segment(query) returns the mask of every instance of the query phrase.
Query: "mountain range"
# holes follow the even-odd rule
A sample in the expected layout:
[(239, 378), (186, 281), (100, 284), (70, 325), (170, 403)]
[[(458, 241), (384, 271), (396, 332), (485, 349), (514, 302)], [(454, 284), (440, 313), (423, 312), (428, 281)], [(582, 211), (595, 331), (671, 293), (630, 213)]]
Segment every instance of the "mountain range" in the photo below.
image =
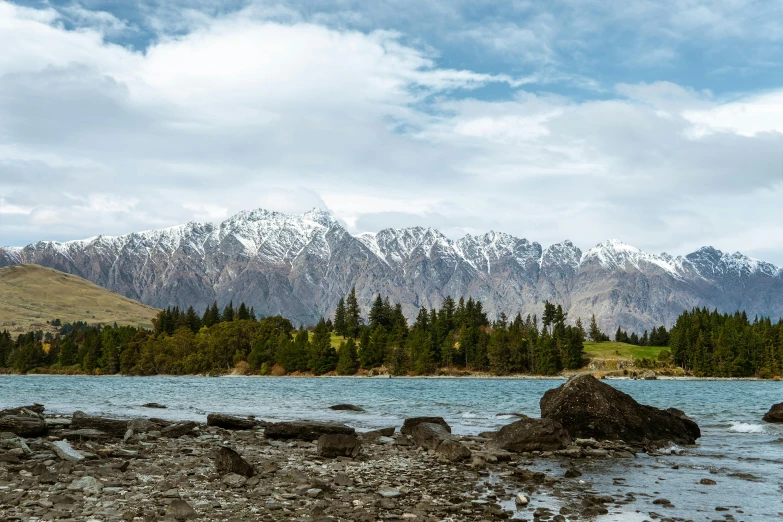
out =
[(563, 305), (571, 322), (595, 314), (602, 329), (611, 333), (618, 327), (638, 332), (663, 324), (670, 327), (683, 310), (704, 306), (728, 312), (744, 310), (750, 315), (783, 316), (783, 271), (770, 263), (705, 247), (685, 256), (647, 253), (616, 240), (608, 240), (584, 252), (568, 240), (543, 248), (540, 244), (495, 231), (451, 240), (434, 228), (412, 227), (352, 235), (330, 214), (317, 208), (295, 216), (260, 209), (240, 212), (219, 224), (193, 222), (165, 229), (63, 242), (42, 241), (23, 247), (0, 247), (0, 266), (32, 263), (77, 275), (108, 289), (154, 307), (193, 305), (199, 311), (211, 303), (245, 302), (262, 315), (281, 314), (296, 323), (310, 324), (333, 313), (339, 299), (354, 287), (365, 312), (378, 292), (402, 304), (406, 316), (415, 317), (419, 307), (437, 307), (445, 296), (481, 299), (489, 316), (541, 313), (545, 299)]

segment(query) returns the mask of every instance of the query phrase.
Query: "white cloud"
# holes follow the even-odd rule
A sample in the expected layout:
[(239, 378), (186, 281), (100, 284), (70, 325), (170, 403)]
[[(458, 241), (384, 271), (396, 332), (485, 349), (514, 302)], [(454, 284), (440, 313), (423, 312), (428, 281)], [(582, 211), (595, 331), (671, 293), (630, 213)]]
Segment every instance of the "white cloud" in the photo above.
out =
[[(765, 191), (780, 195), (781, 93), (771, 93), (724, 104), (712, 94), (672, 83), (620, 84), (603, 100), (585, 101), (519, 89), (530, 78), (486, 74), (440, 66), (432, 52), (404, 43), (405, 37), (394, 32), (338, 29), (296, 19), (271, 21), (254, 8), (225, 16), (200, 15), (183, 36), (164, 35), (144, 53), (104, 42), (104, 26), (68, 31), (59, 25), (57, 12), (25, 9), (0, 1), (0, 48), (11, 51), (0, 53), (0, 185), (2, 196), (0, 234), (3, 243), (123, 233), (193, 220), (217, 221), (238, 210), (259, 207), (297, 213), (315, 206), (327, 207), (356, 232), (371, 226), (422, 223), (444, 228), (450, 235), (499, 229), (548, 244), (568, 237), (584, 247), (615, 236), (643, 248), (683, 253), (697, 243), (712, 243), (726, 250), (760, 249), (758, 237), (741, 234), (762, 216), (768, 222), (780, 222), (783, 210), (766, 199), (752, 219), (733, 203), (739, 196), (749, 206)], [(518, 89), (511, 99), (490, 101), (449, 96), (453, 93), (493, 84)], [(783, 250), (775, 249), (771, 261), (783, 262)]]

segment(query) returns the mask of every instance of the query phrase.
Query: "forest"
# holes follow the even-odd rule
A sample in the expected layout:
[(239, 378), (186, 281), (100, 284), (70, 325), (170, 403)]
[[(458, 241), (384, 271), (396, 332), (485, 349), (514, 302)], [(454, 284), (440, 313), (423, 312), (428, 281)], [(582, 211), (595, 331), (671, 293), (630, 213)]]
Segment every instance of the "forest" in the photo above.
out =
[[(254, 310), (242, 303), (236, 308), (232, 302), (221, 309), (215, 302), (200, 315), (193, 309), (168, 308), (157, 313), (153, 331), (127, 326), (106, 326), (52, 321), (58, 333), (35, 331), (14, 338), (7, 332), (0, 333), (0, 367), (9, 372), (147, 375), (223, 374), (294, 375), (352, 375), (377, 370), (400, 376), (483, 372), (499, 375), (524, 374), (551, 375), (585, 366), (584, 341), (605, 342), (610, 338), (598, 328), (594, 315), (586, 329), (579, 318), (571, 324), (561, 306), (546, 302), (541, 315), (506, 317), (505, 313), (490, 322), (480, 301), (446, 298), (439, 309), (421, 309), (411, 325), (398, 305), (378, 295), (364, 318), (354, 290), (338, 303), (334, 316), (320, 321), (313, 327), (296, 326), (281, 316), (256, 318)], [(780, 375), (783, 364), (783, 325), (764, 317), (750, 321), (742, 311), (731, 315), (700, 309), (683, 312), (670, 332), (662, 326), (640, 336), (618, 328), (614, 340), (642, 346), (668, 346), (657, 365), (676, 365), (697, 376), (741, 377), (756, 376), (766, 378)]]

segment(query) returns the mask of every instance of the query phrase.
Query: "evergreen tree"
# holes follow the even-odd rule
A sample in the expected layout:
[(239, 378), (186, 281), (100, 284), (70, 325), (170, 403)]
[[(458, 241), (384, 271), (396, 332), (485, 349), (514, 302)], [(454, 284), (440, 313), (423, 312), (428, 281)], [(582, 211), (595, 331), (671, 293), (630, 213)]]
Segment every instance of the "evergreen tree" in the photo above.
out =
[(603, 340), (603, 335), (600, 329), (597, 324), (595, 314), (592, 314), (589, 329), (589, 335), (591, 339), (595, 342), (599, 342)]
[(346, 301), (345, 333), (347, 337), (356, 338), (359, 334), (359, 328), (361, 324), (360, 319), (360, 310), (356, 294), (355, 287), (353, 287)]
[(240, 320), (250, 320), (250, 314), (244, 302), (242, 302), (238, 310), (237, 315), (237, 319)]
[(340, 346), (336, 371), (338, 375), (354, 375), (358, 369), (358, 358), (355, 340), (351, 338), (344, 342), (342, 342)]
[(331, 344), (331, 336), (326, 326), (325, 321), (321, 319), (315, 329), (310, 348), (310, 369), (316, 375), (321, 375), (329, 372), (335, 369), (338, 357), (334, 348)]
[(234, 313), (233, 302), (230, 302), (224, 309), (221, 316), (220, 322), (232, 322), (234, 319)]
[(335, 312), (334, 321), (334, 330), (336, 334), (346, 337), (346, 311), (345, 300), (341, 297), (339, 301)]

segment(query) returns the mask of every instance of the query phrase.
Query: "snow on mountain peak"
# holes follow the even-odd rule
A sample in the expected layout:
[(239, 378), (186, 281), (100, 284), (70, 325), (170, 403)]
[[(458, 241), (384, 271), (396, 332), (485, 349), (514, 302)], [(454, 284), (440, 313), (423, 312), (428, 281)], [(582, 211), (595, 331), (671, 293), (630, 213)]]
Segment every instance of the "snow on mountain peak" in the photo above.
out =
[(580, 262), (580, 266), (594, 259), (604, 267), (611, 269), (618, 269), (627, 270), (632, 267), (641, 272), (643, 263), (657, 266), (675, 277), (680, 278), (682, 266), (681, 260), (665, 255), (646, 254), (637, 248), (616, 239), (611, 239), (603, 242), (583, 253)]

